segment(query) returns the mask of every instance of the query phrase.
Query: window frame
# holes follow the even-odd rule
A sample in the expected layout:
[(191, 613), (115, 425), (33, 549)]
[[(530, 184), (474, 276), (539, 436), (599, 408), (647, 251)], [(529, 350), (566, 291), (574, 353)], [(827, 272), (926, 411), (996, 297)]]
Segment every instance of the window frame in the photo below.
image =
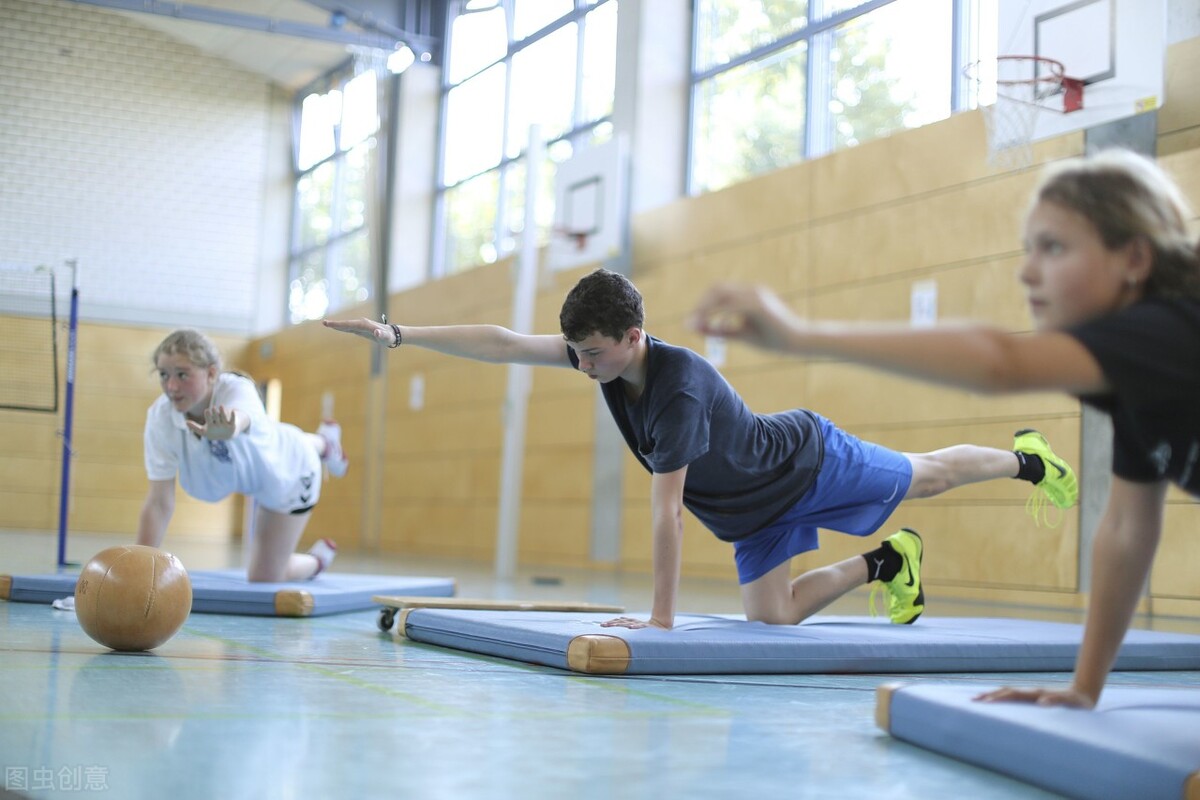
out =
[[(313, 95), (338, 91), (344, 103), (346, 85), (370, 69), (357, 69), (353, 57), (294, 94), (292, 107), (291, 210), (284, 304), (287, 324), (300, 324), (311, 319), (307, 317), (296, 319), (291, 304), (291, 290), (308, 260), (316, 254), (322, 254), (322, 275), (326, 285), (328, 305), (325, 313), (334, 312), (351, 304), (368, 301), (375, 293), (373, 265), (368, 258), (367, 271), (362, 284), (367, 290), (366, 298), (345, 298), (335, 272), (334, 259), (343, 246), (358, 236), (366, 236), (369, 240), (372, 235), (370, 213), (364, 213), (362, 225), (343, 230), (347, 198), (346, 179), (351, 152), (365, 145), (372, 149), (379, 146), (379, 109), (376, 108), (377, 125), (373, 131), (352, 144), (343, 145), (341, 141), (342, 121), (334, 125), (334, 151), (301, 169), (300, 158), (304, 100)], [(328, 236), (320, 243), (303, 244), (302, 210), (299, 189), (301, 181), (313, 175), (327, 164), (333, 168), (329, 207), (330, 227)]]
[[(687, 196), (694, 196), (710, 190), (697, 188), (694, 164), (697, 107), (703, 84), (726, 72), (764, 59), (802, 42), (807, 45), (804, 129), (802, 133), (802, 162), (831, 153), (835, 148), (828, 134), (832, 117), (828, 105), (816, 99), (827, 97), (832, 86), (828, 57), (829, 33), (843, 25), (894, 3), (899, 0), (865, 0), (856, 6), (826, 16), (822, 16), (823, 0), (809, 0), (805, 25), (765, 44), (760, 45), (725, 62), (702, 70), (697, 68), (700, 52), (700, 15), (696, 12), (697, 0), (692, 0), (692, 37), (689, 92), (688, 97), (685, 190)], [(978, 0), (945, 0), (951, 4), (951, 26), (950, 59), (947, 65), (947, 77), (951, 115), (967, 109), (973, 100), (964, 77), (955, 65), (964, 63), (975, 50), (972, 31)]]
[[(528, 143), (522, 143), (515, 156), (509, 156), (510, 146), (509, 135), (514, 56), (572, 23), (576, 24), (575, 88), (570, 128), (544, 142), (548, 155), (556, 144), (567, 141), (574, 151), (593, 136), (598, 128), (612, 124), (612, 112), (593, 120), (581, 121), (585, 109), (583, 101), (586, 16), (615, 0), (573, 0), (573, 9), (546, 26), (519, 40), (514, 40), (514, 10), (516, 3), (536, 0), (498, 0), (496, 6), (504, 9), (508, 43), (505, 54), (501, 58), (484, 65), (453, 83), (449, 80), (454, 21), (461, 13), (483, 13), (484, 9), (479, 12), (463, 12), (467, 0), (447, 3), (438, 116), (434, 196), (431, 239), (430, 278), (434, 279), (489, 263), (483, 260), (471, 265), (450, 265), (446, 248), (448, 229), (446, 197), (450, 190), (494, 171), (498, 172), (496, 214), (492, 234), (498, 248), (496, 258), (502, 258), (511, 251), (499, 249), (508, 235), (510, 185), (514, 172), (525, 160)], [(451, 90), (477, 77), (498, 64), (505, 64), (505, 91), (500, 160), (495, 165), (461, 177), (453, 184), (446, 184), (445, 169), (448, 117), (448, 97)]]

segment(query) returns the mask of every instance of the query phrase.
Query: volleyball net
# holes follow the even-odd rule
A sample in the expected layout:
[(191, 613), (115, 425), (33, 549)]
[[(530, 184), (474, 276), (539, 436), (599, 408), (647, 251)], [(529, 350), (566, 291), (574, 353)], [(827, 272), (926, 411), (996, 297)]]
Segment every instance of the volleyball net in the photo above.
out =
[(59, 567), (70, 566), (66, 559), (66, 543), (70, 505), (73, 415), (79, 298), (77, 261), (69, 260), (63, 266), (69, 272), (71, 289), (66, 335), (65, 391), (61, 392), (58, 363), (59, 325), (55, 270), (44, 266), (35, 267), (0, 263), (0, 410), (58, 413), (62, 399), (62, 426), (58, 431), (62, 444), (57, 563)]

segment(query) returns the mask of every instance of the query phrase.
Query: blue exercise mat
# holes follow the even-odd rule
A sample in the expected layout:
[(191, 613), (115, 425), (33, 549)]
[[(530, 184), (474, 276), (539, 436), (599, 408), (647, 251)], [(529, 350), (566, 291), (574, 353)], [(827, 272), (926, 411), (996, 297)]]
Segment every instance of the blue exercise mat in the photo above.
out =
[[(943, 618), (924, 616), (915, 625), (897, 625), (866, 617), (817, 616), (799, 625), (770, 625), (727, 616), (678, 615), (674, 630), (606, 628), (599, 627), (611, 614), (553, 612), (410, 609), (401, 617), (399, 630), (412, 640), (591, 674), (894, 673), (1048, 671), (1071, 671), (1082, 634), (1080, 625), (1004, 618)], [(1200, 636), (1132, 629), (1117, 660), (1118, 670), (1200, 670)]]
[(897, 738), (954, 758), (982, 766), (1070, 797), (1103, 800), (1118, 798), (1193, 800), (1200, 797), (1200, 690), (1150, 687), (1109, 687), (1095, 710), (1043, 707), (1021, 703), (978, 703), (971, 698), (993, 687), (934, 684), (882, 687), (878, 690), (876, 716), (879, 726)]
[[(374, 595), (387, 594), (445, 597), (454, 596), (456, 589), (455, 579), (446, 577), (404, 577), (327, 572), (310, 581), (271, 583), (249, 583), (242, 570), (189, 571), (193, 594), (192, 612), (205, 613), (294, 617), (317, 616), (373, 608), (378, 605), (372, 599)], [(71, 573), (48, 575), (0, 576), (0, 599), (19, 602), (50, 603), (56, 599), (73, 595), (78, 575)]]

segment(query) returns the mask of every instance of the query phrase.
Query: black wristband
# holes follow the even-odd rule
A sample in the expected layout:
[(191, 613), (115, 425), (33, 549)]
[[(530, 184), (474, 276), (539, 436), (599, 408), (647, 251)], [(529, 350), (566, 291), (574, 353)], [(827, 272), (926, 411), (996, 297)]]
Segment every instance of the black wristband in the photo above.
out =
[(386, 314), (383, 314), (381, 318), (381, 323), (389, 326), (392, 330), (394, 337), (394, 342), (386, 346), (390, 349), (394, 349), (400, 346), (402, 342), (402, 338), (399, 326), (388, 322), (387, 319)]

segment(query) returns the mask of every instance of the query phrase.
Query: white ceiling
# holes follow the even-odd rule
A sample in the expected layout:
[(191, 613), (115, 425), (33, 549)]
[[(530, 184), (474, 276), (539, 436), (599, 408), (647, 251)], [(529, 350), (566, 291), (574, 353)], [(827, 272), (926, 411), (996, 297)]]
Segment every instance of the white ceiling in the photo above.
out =
[[(211, 55), (225, 59), (249, 71), (263, 76), (289, 90), (297, 90), (348, 58), (349, 52), (345, 44), (264, 32), (240, 27), (177, 19), (160, 14), (125, 11), (114, 11), (140, 25), (152, 28)], [(205, 7), (279, 21), (328, 27), (331, 13), (302, 0), (187, 0), (187, 5)], [(346, 30), (359, 30), (347, 22)]]

